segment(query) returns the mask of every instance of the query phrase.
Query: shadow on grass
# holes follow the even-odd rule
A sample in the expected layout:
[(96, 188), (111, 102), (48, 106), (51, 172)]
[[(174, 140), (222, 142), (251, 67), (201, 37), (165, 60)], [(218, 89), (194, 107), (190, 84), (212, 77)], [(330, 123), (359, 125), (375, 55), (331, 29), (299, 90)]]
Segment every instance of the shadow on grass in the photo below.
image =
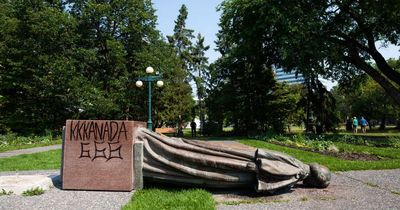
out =
[(288, 193), (292, 193), (294, 188), (309, 188), (302, 184), (296, 184), (294, 187), (290, 186), (284, 187), (280, 189), (276, 190), (272, 192), (257, 192), (254, 187), (257, 184), (251, 184), (247, 187), (236, 187), (224, 188), (212, 187), (201, 185), (192, 185), (178, 184), (158, 181), (146, 178), (144, 180), (144, 189), (158, 189), (167, 190), (173, 192), (178, 192), (183, 190), (196, 189), (200, 189), (205, 190), (209, 192), (214, 195), (242, 196), (253, 198), (257, 198), (267, 196), (275, 196)]

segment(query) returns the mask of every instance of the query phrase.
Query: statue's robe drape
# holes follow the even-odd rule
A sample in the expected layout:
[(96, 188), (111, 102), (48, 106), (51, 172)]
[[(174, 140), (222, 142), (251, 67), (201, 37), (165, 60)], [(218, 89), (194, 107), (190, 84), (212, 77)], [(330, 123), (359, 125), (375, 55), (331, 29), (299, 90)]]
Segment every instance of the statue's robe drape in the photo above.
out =
[(152, 132), (140, 127), (137, 131), (138, 141), (142, 141), (144, 146), (143, 151), (144, 156), (143, 163), (143, 176), (154, 180), (185, 185), (191, 185), (221, 188), (232, 187), (245, 187), (254, 186), (257, 191), (272, 191), (284, 187), (292, 185), (297, 182), (303, 180), (309, 173), (309, 166), (294, 158), (279, 152), (258, 149), (246, 146), (236, 143), (209, 142), (176, 138), (172, 138)]

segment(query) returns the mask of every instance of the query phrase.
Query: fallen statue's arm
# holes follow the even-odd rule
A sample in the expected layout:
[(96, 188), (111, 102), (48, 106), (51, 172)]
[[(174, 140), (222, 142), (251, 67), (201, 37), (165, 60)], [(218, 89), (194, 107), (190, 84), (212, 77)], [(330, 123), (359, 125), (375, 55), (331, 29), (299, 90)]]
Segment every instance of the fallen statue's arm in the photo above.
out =
[(137, 133), (138, 141), (142, 141), (144, 145), (143, 176), (154, 180), (185, 185), (190, 185), (214, 187), (218, 188), (233, 187), (242, 187), (254, 186), (257, 191), (272, 191), (286, 187), (291, 186), (300, 181), (309, 186), (321, 188), (328, 186), (331, 178), (330, 172), (326, 167), (315, 164), (307, 165), (296, 159), (285, 154), (273, 151), (258, 149), (234, 143), (230, 144), (214, 142), (209, 142), (171, 138), (155, 133), (143, 128), (138, 128)]

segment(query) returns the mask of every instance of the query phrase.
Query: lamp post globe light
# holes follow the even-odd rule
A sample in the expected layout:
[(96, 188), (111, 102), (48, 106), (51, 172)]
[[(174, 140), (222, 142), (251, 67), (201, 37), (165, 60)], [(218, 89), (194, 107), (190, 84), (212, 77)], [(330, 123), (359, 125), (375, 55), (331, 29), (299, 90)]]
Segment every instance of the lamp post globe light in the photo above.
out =
[(153, 125), (152, 121), (152, 117), (151, 115), (152, 111), (151, 106), (151, 99), (152, 91), (151, 87), (152, 83), (153, 82), (157, 81), (156, 84), (158, 87), (162, 87), (164, 84), (164, 82), (159, 79), (163, 78), (159, 75), (157, 74), (154, 76), (150, 74), (154, 73), (154, 69), (150, 66), (146, 68), (146, 73), (149, 75), (144, 77), (139, 77), (135, 84), (139, 88), (143, 86), (143, 81), (148, 83), (148, 115), (147, 128), (150, 130), (152, 130)]
[(135, 83), (138, 88), (139, 86), (139, 88), (143, 86), (143, 82), (139, 80), (137, 81), (135, 82), (137, 83)]
[(150, 66), (146, 68), (146, 73), (151, 74), (154, 72), (154, 69)]
[(156, 84), (158, 87), (162, 87), (164, 84), (164, 82), (160, 80), (159, 81), (158, 80)]

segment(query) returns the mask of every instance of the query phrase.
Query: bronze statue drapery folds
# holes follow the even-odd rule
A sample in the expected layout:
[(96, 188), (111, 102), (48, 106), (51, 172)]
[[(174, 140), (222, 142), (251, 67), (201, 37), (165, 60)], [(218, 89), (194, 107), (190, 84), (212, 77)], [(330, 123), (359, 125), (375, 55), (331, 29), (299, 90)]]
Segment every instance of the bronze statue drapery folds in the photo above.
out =
[(255, 190), (259, 192), (269, 192), (286, 187), (291, 186), (300, 181), (308, 185), (315, 187), (328, 187), (330, 180), (330, 172), (326, 167), (315, 164), (307, 165), (296, 159), (285, 154), (274, 151), (258, 149), (232, 142), (233, 143), (210, 142), (173, 138), (155, 133), (143, 128), (137, 128), (137, 141), (143, 141), (143, 174), (144, 178), (150, 178), (154, 180), (185, 185), (201, 186), (218, 188), (241, 187), (245, 187), (254, 186)]

